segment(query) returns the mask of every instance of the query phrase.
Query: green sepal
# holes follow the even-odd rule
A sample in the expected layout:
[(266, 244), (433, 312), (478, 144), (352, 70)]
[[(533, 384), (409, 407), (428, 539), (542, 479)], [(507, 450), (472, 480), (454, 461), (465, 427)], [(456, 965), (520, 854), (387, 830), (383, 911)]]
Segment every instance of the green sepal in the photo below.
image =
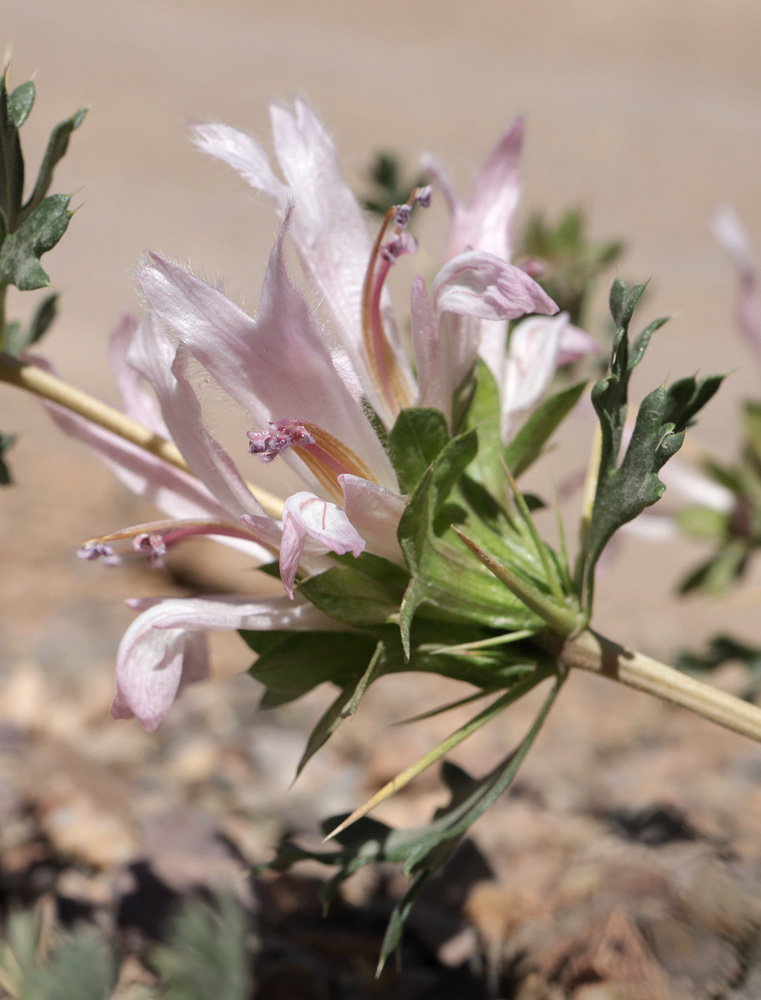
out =
[(428, 468), (449, 441), (450, 437), (445, 417), (441, 411), (433, 408), (409, 408), (401, 411), (389, 435), (389, 450), (399, 481), (402, 492), (409, 493), (413, 490)]
[(364, 672), (359, 679), (353, 678), (343, 686), (338, 696), (323, 714), (311, 732), (296, 771), (296, 778), (311, 758), (337, 730), (343, 721), (356, 713), (364, 693), (378, 674), (378, 667), (382, 660), (384, 649), (381, 641)]
[(480, 562), (473, 558), (451, 529), (453, 524), (466, 525), (469, 511), (452, 496), (455, 486), (477, 452), (478, 442), (476, 431), (469, 431), (452, 440), (429, 468), (412, 493), (400, 522), (398, 537), (412, 576), (401, 609), (399, 623), (405, 650), (410, 651), (410, 630), (414, 615), (419, 614), (438, 620), (485, 625), (503, 629), (542, 627), (542, 622), (496, 580)]
[(21, 290), (26, 291), (48, 286), (50, 282), (49, 277), (42, 267), (39, 258), (55, 246), (65, 232), (72, 214), (68, 209), (70, 198), (66, 195), (51, 195), (44, 199), (16, 230), (7, 234), (0, 248), (0, 285), (13, 284)]

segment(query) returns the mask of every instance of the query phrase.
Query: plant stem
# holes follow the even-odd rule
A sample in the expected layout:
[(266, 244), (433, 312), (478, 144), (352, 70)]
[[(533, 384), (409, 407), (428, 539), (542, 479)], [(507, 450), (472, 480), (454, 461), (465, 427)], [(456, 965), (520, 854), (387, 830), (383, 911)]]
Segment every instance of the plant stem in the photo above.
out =
[(614, 680), (690, 711), (731, 731), (761, 742), (761, 709), (756, 706), (693, 678), (640, 653), (622, 646), (588, 629), (573, 639), (565, 640), (545, 634), (535, 640), (552, 651), (560, 668), (579, 668)]
[[(22, 362), (5, 354), (0, 354), (0, 381), (17, 386), (58, 405), (117, 435), (186, 473), (194, 475), (176, 445), (113, 407), (68, 384), (40, 367)], [(252, 494), (267, 512), (276, 518), (282, 515), (282, 500), (266, 491), (248, 484)]]

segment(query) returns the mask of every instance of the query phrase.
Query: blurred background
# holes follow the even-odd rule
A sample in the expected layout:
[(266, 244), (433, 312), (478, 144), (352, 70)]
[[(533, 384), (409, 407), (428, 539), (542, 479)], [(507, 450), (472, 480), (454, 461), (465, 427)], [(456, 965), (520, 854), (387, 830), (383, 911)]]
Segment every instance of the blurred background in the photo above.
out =
[[(651, 281), (637, 325), (663, 314), (675, 317), (657, 336), (636, 378), (635, 394), (681, 374), (727, 372), (731, 375), (700, 421), (695, 438), (727, 458), (739, 437), (738, 400), (758, 395), (760, 369), (734, 326), (735, 273), (709, 228), (718, 204), (731, 202), (761, 255), (761, 8), (754, 0), (643, 0), (633, 3), (414, 0), (318, 0), (133, 0), (127, 2), (4, 0), (0, 27), (12, 53), (12, 84), (36, 75), (37, 104), (23, 132), (31, 174), (53, 124), (85, 105), (90, 110), (56, 176), (53, 190), (71, 192), (78, 210), (62, 243), (44, 259), (54, 289), (61, 291), (60, 318), (43, 351), (72, 382), (111, 401), (117, 400), (106, 358), (108, 336), (123, 309), (140, 310), (133, 275), (142, 254), (156, 249), (210, 277), (222, 275), (233, 298), (254, 310), (266, 260), (276, 232), (274, 214), (229, 171), (194, 151), (188, 140), (188, 120), (221, 120), (269, 142), (268, 102), (306, 96), (336, 139), (346, 177), (355, 189), (367, 190), (366, 170), (377, 151), (394, 151), (412, 170), (426, 151), (445, 164), (463, 196), (492, 143), (519, 113), (528, 119), (519, 225), (538, 209), (552, 219), (574, 204), (583, 207), (593, 239), (623, 239), (628, 249), (616, 269), (628, 281)], [(47, 730), (82, 753), (82, 732), (106, 761), (155, 759), (168, 736), (144, 738), (134, 724), (112, 724), (107, 717), (116, 644), (132, 615), (120, 603), (127, 596), (184, 591), (181, 584), (136, 566), (110, 571), (72, 557), (83, 538), (152, 517), (85, 449), (59, 435), (33, 401), (7, 388), (0, 392), (0, 428), (20, 434), (11, 458), (17, 485), (0, 493), (0, 530), (5, 556), (0, 588), (0, 707), (8, 726), (25, 733)], [(722, 628), (757, 643), (761, 638), (757, 570), (742, 597), (676, 599), (673, 586), (702, 553), (695, 544), (624, 540), (599, 588), (596, 628), (662, 659)], [(234, 675), (247, 668), (247, 652), (232, 639), (218, 643), (217, 670), (228, 679), (191, 696), (186, 713), (218, 712), (205, 735), (234, 730), (225, 699), (247, 698), (253, 719), (254, 685)], [(675, 719), (636, 696), (601, 691), (605, 684), (579, 681), (580, 697), (558, 712), (568, 727), (586, 704), (650, 728)], [(318, 813), (355, 804), (363, 783), (385, 778), (385, 765), (338, 780), (327, 765), (303, 791)], [(247, 832), (250, 854), (265, 853), (284, 798), (301, 723), (296, 720), (293, 750), (258, 760), (259, 776), (271, 774), (271, 825), (260, 836)], [(721, 754), (752, 753), (741, 741), (680, 716), (675, 724), (685, 739), (721, 747)], [(423, 229), (422, 267), (434, 268), (446, 233), (445, 205), (437, 198)], [(567, 473), (585, 463), (589, 428), (580, 420), (564, 438), (557, 465)], [(203, 549), (197, 587), (223, 583), (225, 567)], [(178, 766), (199, 777), (219, 766), (218, 758), (197, 748)], [(601, 334), (606, 316), (606, 290), (616, 270), (605, 276), (590, 333)], [(345, 738), (340, 754), (367, 755), (366, 733)], [(408, 759), (428, 738), (406, 736), (390, 751)], [(8, 315), (27, 316), (35, 297), (14, 295)], [(379, 728), (399, 697), (390, 692), (378, 698)], [(556, 717), (556, 737), (566, 753), (573, 739)], [(586, 763), (563, 765), (581, 782)], [(279, 724), (266, 716), (258, 731), (273, 733)], [(536, 754), (552, 755), (558, 746), (547, 741)], [(136, 848), (125, 832), (124, 857)]]

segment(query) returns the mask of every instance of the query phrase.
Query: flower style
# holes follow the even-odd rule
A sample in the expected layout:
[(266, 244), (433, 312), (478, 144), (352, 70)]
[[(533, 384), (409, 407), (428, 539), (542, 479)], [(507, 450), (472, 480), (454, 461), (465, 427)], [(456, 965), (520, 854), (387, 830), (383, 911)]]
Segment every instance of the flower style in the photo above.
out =
[[(176, 444), (188, 466), (186, 472), (58, 408), (54, 415), (60, 426), (92, 444), (136, 492), (153, 500), (172, 519), (133, 527), (86, 542), (79, 555), (117, 562), (119, 544), (130, 539), (133, 549), (159, 565), (169, 547), (189, 535), (208, 534), (248, 550), (260, 563), (277, 555), (286, 596), (263, 601), (240, 598), (171, 598), (132, 603), (142, 613), (128, 629), (118, 653), (115, 717), (136, 716), (146, 729), (155, 729), (182, 685), (206, 675), (204, 632), (210, 629), (341, 629), (294, 591), (298, 575), (318, 573), (331, 564), (327, 554), (371, 552), (404, 566), (396, 532), (405, 504), (395, 469), (377, 432), (378, 423), (388, 432), (404, 407), (437, 407), (452, 426), (453, 398), (481, 354), (494, 371), (502, 397), (502, 427), (505, 438), (547, 387), (559, 361), (589, 349), (537, 283), (509, 260), (523, 124), (514, 125), (492, 151), (465, 206), (459, 202), (440, 168), (430, 167), (452, 210), (453, 222), (448, 258), (428, 289), (421, 276), (412, 281), (410, 316), (415, 369), (404, 351), (385, 282), (392, 265), (418, 246), (407, 229), (412, 208), (429, 204), (430, 188), (415, 190), (407, 204), (392, 209), (372, 242), (359, 206), (342, 178), (333, 144), (311, 109), (298, 100), (294, 112), (272, 107), (274, 146), (283, 180), (276, 175), (265, 152), (251, 137), (222, 124), (194, 125), (196, 147), (231, 165), (252, 187), (270, 196), (281, 219), (281, 232), (269, 260), (256, 318), (245, 313), (219, 290), (159, 254), (151, 254), (137, 276), (150, 313), (140, 324), (125, 318), (114, 335), (112, 351), (127, 414)], [(276, 459), (287, 462), (305, 485), (281, 505), (261, 504), (230, 456), (206, 426), (190, 374), (199, 365), (250, 417), (249, 452), (266, 464)], [(291, 281), (285, 265), (285, 241), (294, 243), (308, 286), (308, 298)], [(533, 314), (516, 327), (506, 352), (506, 321)], [(318, 316), (308, 302), (318, 300), (325, 315)]]

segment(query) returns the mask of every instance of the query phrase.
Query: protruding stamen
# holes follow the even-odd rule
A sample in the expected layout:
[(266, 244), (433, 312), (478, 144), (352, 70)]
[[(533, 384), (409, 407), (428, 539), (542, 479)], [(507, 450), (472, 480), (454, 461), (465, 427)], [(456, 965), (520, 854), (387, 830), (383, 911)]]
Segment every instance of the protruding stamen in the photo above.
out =
[[(365, 347), (376, 386), (394, 414), (412, 402), (411, 388), (390, 345), (384, 324), (380, 304), (384, 284), (390, 268), (402, 254), (417, 252), (417, 241), (405, 231), (410, 219), (412, 207), (417, 203), (426, 208), (430, 203), (431, 187), (415, 188), (406, 204), (392, 207), (388, 212), (377, 236), (370, 256), (363, 289), (362, 320)], [(384, 244), (383, 240), (387, 230), (392, 224), (393, 230), (391, 239)]]
[(151, 565), (156, 568), (162, 568), (167, 551), (167, 546), (162, 534), (145, 532), (137, 535), (133, 539), (133, 550), (138, 553), (150, 559)]
[(433, 190), (432, 185), (425, 185), (425, 186), (418, 188), (416, 192), (416, 202), (420, 207), (425, 208), (430, 207)]
[(378, 481), (355, 452), (325, 430), (310, 422), (287, 418), (271, 424), (273, 431), (248, 432), (250, 452), (266, 462), (272, 461), (281, 452), (292, 447), (328, 493), (340, 503), (343, 499), (343, 492), (338, 481), (338, 475), (349, 474), (374, 482)]
[(121, 558), (110, 545), (96, 541), (88, 541), (82, 545), (76, 554), (79, 559), (94, 560), (102, 558), (105, 566), (115, 566), (120, 564)]
[[(221, 521), (194, 519), (170, 520), (138, 525), (96, 538), (86, 540), (76, 554), (79, 558), (91, 560), (102, 557), (106, 565), (116, 565), (121, 561), (120, 556), (111, 545), (112, 542), (131, 542), (131, 550), (149, 558), (153, 567), (161, 567), (168, 548), (184, 538), (200, 535), (221, 535), (250, 540), (250, 535), (242, 530), (236, 525)], [(130, 548), (124, 546), (121, 551), (125, 554), (129, 553)]]
[(405, 254), (413, 254), (417, 252), (418, 247), (418, 243), (414, 236), (403, 230), (381, 247), (380, 254), (381, 260), (391, 265), (395, 264), (399, 257)]

